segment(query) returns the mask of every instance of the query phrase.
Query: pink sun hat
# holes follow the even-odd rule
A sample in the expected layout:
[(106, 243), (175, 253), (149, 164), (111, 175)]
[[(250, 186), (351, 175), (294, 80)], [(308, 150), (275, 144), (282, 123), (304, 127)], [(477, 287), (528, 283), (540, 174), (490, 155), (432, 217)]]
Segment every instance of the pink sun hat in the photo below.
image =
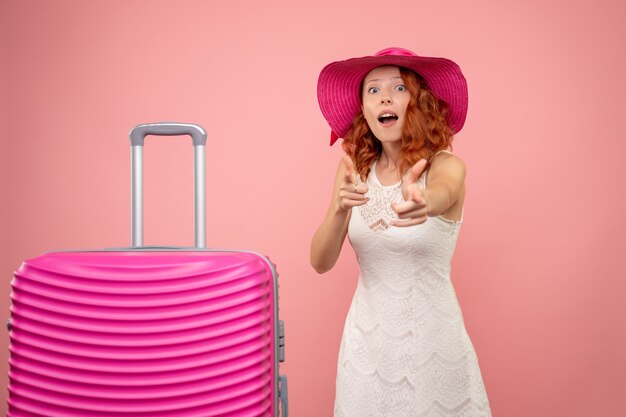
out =
[(449, 107), (447, 121), (454, 134), (462, 129), (465, 122), (468, 104), (468, 93), (466, 81), (458, 65), (449, 59), (430, 57), (421, 57), (410, 51), (402, 48), (392, 47), (379, 51), (375, 55), (334, 62), (323, 68), (319, 76), (317, 91), (319, 104), (323, 115), (332, 129), (331, 134), (331, 146), (338, 138), (342, 138), (348, 133), (352, 126), (352, 120), (361, 109), (361, 98), (360, 84), (366, 75), (374, 68), (389, 65), (404, 67), (420, 74), (436, 97), (445, 101)]

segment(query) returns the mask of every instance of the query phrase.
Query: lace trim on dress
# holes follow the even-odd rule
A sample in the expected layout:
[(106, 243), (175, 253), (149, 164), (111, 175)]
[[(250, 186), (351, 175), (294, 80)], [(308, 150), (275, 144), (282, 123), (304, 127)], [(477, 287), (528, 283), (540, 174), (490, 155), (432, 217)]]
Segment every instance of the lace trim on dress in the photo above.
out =
[(401, 190), (401, 182), (387, 186), (382, 185), (376, 175), (376, 161), (373, 161), (367, 183), (369, 192), (364, 195), (369, 198), (369, 202), (360, 208), (361, 216), (370, 229), (374, 231), (383, 231), (389, 228), (392, 222), (399, 219), (392, 207), (392, 203), (403, 201)]

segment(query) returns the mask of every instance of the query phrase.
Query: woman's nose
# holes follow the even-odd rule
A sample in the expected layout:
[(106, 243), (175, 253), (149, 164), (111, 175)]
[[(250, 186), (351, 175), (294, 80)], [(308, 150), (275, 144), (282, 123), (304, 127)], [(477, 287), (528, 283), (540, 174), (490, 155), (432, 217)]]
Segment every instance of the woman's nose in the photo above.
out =
[(381, 103), (386, 104), (391, 104), (392, 101), (390, 95), (386, 94), (383, 94), (381, 97)]

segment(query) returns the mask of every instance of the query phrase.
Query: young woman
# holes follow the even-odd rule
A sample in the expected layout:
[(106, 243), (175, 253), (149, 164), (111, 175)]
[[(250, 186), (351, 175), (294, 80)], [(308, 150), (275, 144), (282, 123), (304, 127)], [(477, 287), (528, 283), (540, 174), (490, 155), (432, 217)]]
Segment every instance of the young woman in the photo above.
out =
[(467, 108), (467, 85), (459, 67), (449, 59), (422, 57), (402, 48), (388, 48), (372, 56), (331, 63), (322, 70), (318, 83), (318, 97), (321, 109), (332, 130), (331, 144), (342, 137), (345, 154), (339, 163), (329, 210), (311, 243), (311, 264), (319, 274), (330, 270), (336, 262), (346, 236), (355, 250), (360, 268), (359, 280), (345, 324), (339, 356), (336, 386), (335, 417), (401, 417), (434, 416), (479, 417), (492, 415), (474, 349), (465, 329), (462, 315), (450, 278), (450, 266), (463, 214), (465, 165), (460, 158), (449, 152), (453, 136), (464, 124)]

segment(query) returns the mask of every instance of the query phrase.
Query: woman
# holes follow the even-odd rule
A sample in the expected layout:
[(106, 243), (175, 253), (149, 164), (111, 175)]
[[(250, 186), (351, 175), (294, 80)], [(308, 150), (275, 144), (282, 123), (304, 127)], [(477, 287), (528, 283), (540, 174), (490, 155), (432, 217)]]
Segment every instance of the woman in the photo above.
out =
[(359, 280), (346, 321), (339, 355), (335, 407), (335, 417), (399, 416), (444, 416), (467, 417), (491, 416), (490, 409), (475, 352), (464, 326), (462, 314), (450, 280), (450, 265), (463, 213), (465, 167), (461, 159), (449, 152), (453, 134), (463, 127), (467, 109), (467, 84), (458, 66), (448, 59), (422, 57), (402, 48), (388, 48), (372, 56), (331, 63), (322, 70), (318, 83), (318, 98), (322, 112), (332, 129), (331, 145), (342, 136), (345, 154), (339, 164), (330, 207), (311, 244), (311, 264), (317, 272), (323, 273), (334, 267), (347, 234), (356, 253), (360, 268)]

